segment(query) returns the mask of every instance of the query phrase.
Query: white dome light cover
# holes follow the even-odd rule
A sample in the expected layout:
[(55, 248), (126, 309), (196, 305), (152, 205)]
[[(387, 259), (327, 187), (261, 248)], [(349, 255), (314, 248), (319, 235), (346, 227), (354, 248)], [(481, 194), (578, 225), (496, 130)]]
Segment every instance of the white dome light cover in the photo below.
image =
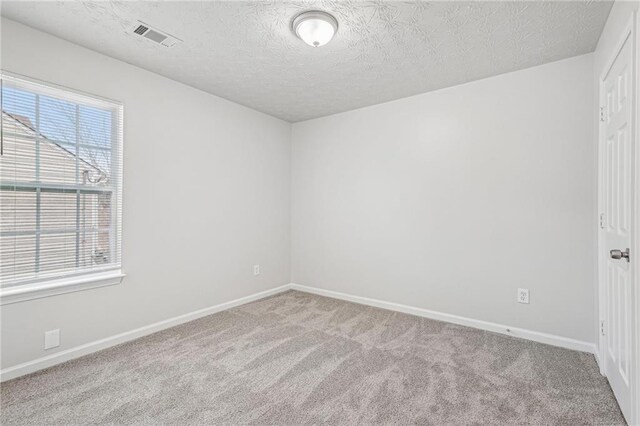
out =
[(307, 44), (313, 47), (319, 47), (325, 45), (332, 39), (338, 28), (338, 22), (333, 16), (325, 12), (316, 10), (303, 12), (294, 17), (292, 21), (292, 30), (297, 36)]

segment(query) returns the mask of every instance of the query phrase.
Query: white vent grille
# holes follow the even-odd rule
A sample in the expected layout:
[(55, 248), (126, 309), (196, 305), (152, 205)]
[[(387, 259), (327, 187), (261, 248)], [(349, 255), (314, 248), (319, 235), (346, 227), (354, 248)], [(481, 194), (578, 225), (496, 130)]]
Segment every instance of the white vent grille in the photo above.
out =
[(169, 34), (142, 22), (138, 21), (131, 29), (131, 33), (145, 38), (156, 43), (166, 47), (172, 47), (177, 43), (183, 41)]

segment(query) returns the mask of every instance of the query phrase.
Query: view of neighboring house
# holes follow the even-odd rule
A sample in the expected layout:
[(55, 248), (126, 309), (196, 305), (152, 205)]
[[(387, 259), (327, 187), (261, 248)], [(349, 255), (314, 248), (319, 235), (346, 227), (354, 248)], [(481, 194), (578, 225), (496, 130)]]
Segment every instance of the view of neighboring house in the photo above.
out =
[(33, 123), (28, 117), (2, 110), (3, 154), (0, 161), (0, 257), (1, 261), (0, 272), (3, 277), (12, 277), (15, 281), (31, 279), (41, 274), (65, 272), (108, 262), (110, 250), (111, 193), (109, 185), (108, 172), (100, 169), (90, 157), (81, 158), (79, 147), (67, 143), (54, 141), (37, 132)]

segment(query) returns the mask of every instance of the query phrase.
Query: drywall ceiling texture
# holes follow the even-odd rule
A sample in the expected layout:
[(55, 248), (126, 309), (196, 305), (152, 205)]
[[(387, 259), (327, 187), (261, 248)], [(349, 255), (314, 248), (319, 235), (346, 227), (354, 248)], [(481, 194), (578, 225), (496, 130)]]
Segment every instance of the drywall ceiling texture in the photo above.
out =
[[(612, 2), (408, 2), (384, 1), (214, 2), (21, 2), (3, 1), (2, 12), (4, 16), (116, 58), (289, 121), (296, 122), (396, 99), (594, 51)], [(290, 30), (290, 20), (297, 13), (309, 9), (323, 9), (335, 15), (340, 25), (337, 35), (329, 45), (318, 49), (311, 48), (296, 38)], [(172, 48), (165, 48), (126, 32), (140, 19), (185, 41)]]

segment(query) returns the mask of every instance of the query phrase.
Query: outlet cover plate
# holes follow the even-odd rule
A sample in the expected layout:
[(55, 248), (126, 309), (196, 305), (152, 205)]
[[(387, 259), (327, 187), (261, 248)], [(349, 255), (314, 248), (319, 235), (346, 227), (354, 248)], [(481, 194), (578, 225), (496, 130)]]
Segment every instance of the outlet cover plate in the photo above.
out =
[(526, 289), (518, 288), (517, 295), (517, 301), (518, 303), (529, 304), (529, 289)]
[(60, 345), (60, 330), (58, 329), (54, 329), (56, 330), (52, 330), (45, 332), (45, 336), (44, 347), (45, 350), (57, 347)]

